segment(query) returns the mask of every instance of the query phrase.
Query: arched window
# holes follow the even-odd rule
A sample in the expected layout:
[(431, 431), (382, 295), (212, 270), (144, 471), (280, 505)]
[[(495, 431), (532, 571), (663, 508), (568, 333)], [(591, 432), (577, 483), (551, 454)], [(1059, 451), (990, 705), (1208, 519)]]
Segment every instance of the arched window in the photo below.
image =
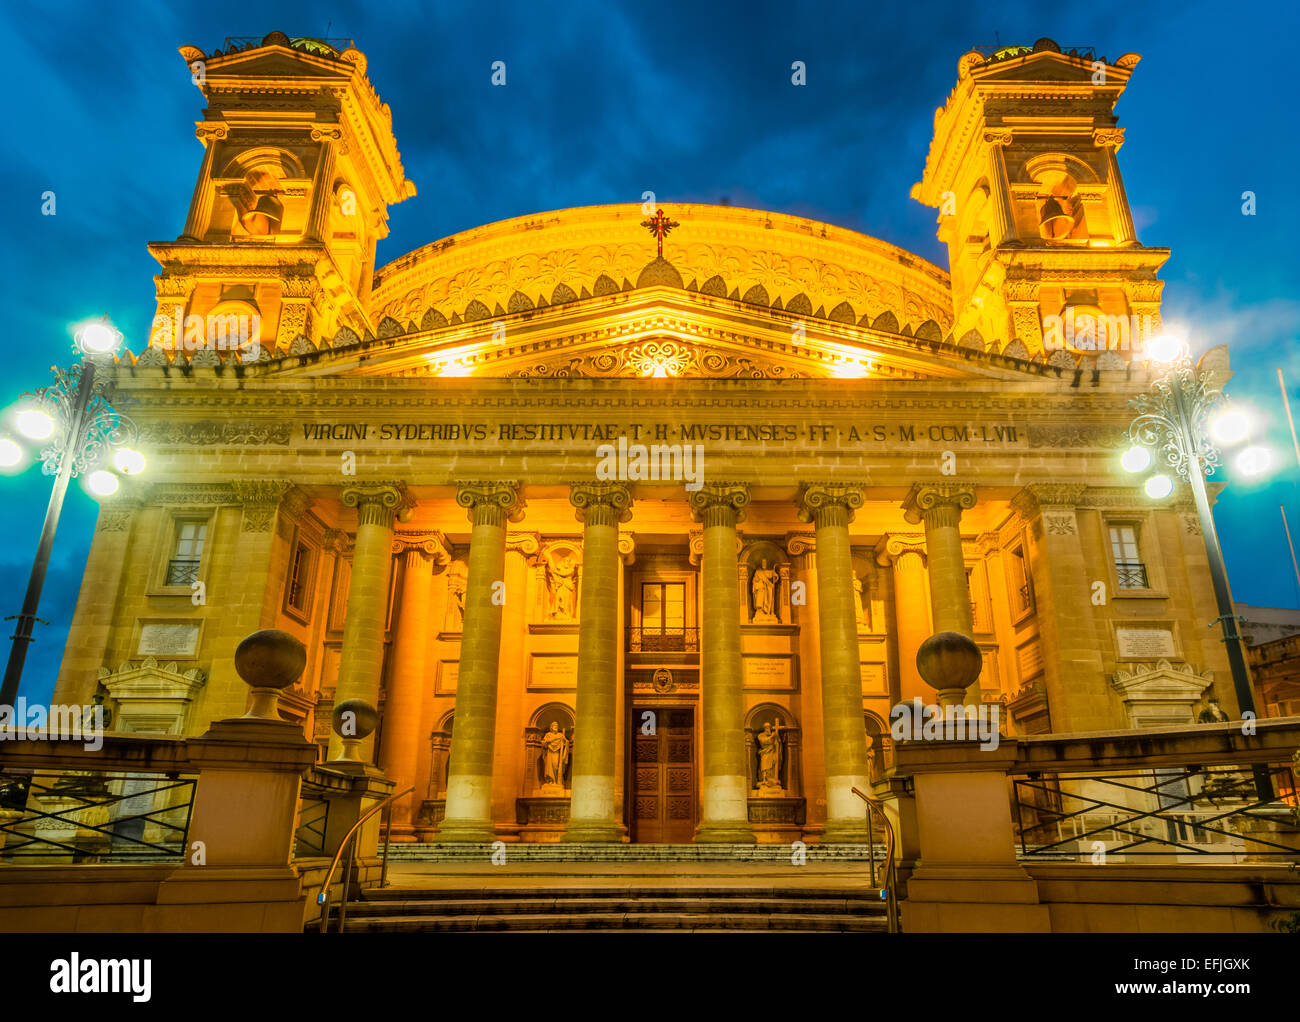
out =
[(251, 170), (246, 173), (235, 195), (238, 222), (244, 233), (250, 236), (263, 237), (278, 234), (283, 222), (283, 205), (279, 198), (282, 192), (278, 179), (267, 170)]

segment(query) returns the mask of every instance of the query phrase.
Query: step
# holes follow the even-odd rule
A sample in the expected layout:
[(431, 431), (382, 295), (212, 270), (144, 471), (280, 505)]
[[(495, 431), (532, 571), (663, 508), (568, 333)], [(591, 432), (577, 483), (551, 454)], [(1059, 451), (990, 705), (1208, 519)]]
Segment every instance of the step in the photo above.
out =
[(541, 913), (466, 915), (426, 915), (373, 918), (348, 916), (345, 932), (417, 933), (424, 932), (533, 932), (591, 930), (642, 931), (646, 930), (707, 931), (886, 932), (884, 917), (825, 916), (813, 913), (754, 913), (626, 912), (615, 911), (573, 914)]
[(392, 918), (406, 916), (526, 915), (546, 912), (570, 915), (620, 912), (649, 914), (700, 913), (767, 915), (776, 914), (815, 914), (828, 917), (884, 915), (884, 903), (877, 898), (871, 901), (852, 900), (834, 897), (792, 898), (741, 897), (731, 898), (663, 897), (652, 898), (587, 896), (583, 897), (546, 897), (520, 897), (466, 898), (368, 901), (348, 903), (349, 918)]
[(833, 899), (852, 903), (875, 904), (881, 902), (877, 890), (870, 888), (853, 889), (763, 885), (692, 886), (653, 884), (636, 884), (605, 887), (581, 886), (498, 885), (494, 883), (490, 886), (463, 886), (452, 888), (400, 887), (372, 888), (365, 890), (360, 901), (353, 900), (350, 904), (376, 904), (390, 901), (407, 902), (429, 902), (462, 899), (529, 899), (590, 898), (661, 899), (675, 897), (703, 899), (753, 898), (764, 899)]
[[(536, 843), (448, 844), (408, 843), (391, 843), (387, 853), (391, 862), (489, 862), (504, 853), (507, 862), (758, 862), (793, 864), (794, 849), (787, 843), (750, 845), (730, 844), (682, 844), (674, 845), (626, 844)], [(799, 851), (807, 862), (867, 862), (871, 855), (867, 844), (808, 844)], [(877, 861), (883, 861), (886, 848), (878, 843), (874, 851)]]

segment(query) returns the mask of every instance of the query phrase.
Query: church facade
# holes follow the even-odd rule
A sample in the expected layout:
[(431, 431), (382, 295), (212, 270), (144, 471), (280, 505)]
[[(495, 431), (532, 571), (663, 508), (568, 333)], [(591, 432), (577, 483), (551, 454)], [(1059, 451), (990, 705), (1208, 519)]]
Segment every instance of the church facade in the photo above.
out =
[(180, 49), (208, 101), (196, 131), (204, 152), (181, 236), (154, 244), (158, 313), (147, 347), (111, 368), (117, 406), (138, 424), (150, 471), (102, 507), (55, 695), (62, 702), (108, 697), (119, 729), (190, 734), (244, 711), (248, 691), (233, 669), (235, 645), (255, 629), (282, 628), (306, 644), (308, 670), (279, 706), (332, 756), (331, 709), (351, 699), (376, 706), (382, 723), (362, 747), (398, 786), (416, 789), (394, 812), (394, 838), (431, 841), (857, 841), (866, 838), (863, 808), (853, 795), (890, 766), (890, 707), (935, 696), (915, 667), (918, 647), (935, 631), (963, 631), (983, 650), (983, 673), (966, 698), (998, 711), (1008, 734), (1039, 734), (1190, 722), (1209, 694), (1234, 711), (1202, 542), (1187, 495), (1150, 500), (1118, 466), (1133, 397), (1151, 382), (1139, 342), (1159, 326), (1162, 250), (1137, 241), (1116, 155), (1124, 139), (1112, 111), (1138, 59), (1063, 52), (1052, 41), (962, 56), (914, 198), (936, 209), (950, 270), (856, 232), (779, 213), (693, 204), (599, 206), (547, 212), (471, 229), (375, 267), (390, 206), (416, 196), (361, 51), (277, 33), (212, 52)]

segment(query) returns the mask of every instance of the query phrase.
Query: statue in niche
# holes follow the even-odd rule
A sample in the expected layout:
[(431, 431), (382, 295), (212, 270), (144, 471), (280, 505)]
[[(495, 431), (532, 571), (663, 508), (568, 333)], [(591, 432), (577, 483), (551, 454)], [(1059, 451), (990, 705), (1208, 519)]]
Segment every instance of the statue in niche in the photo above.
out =
[(1226, 713), (1221, 707), (1217, 698), (1211, 695), (1208, 700), (1208, 705), (1202, 710), (1198, 716), (1198, 723), (1219, 723), (1228, 722), (1230, 719)]
[(564, 777), (570, 754), (571, 743), (563, 730), (561, 730), (557, 721), (552, 721), (547, 732), (543, 734), (541, 741), (543, 750), (540, 759), (543, 788), (563, 788)]
[(565, 555), (550, 562), (548, 566), (548, 582), (550, 591), (551, 611), (551, 618), (565, 620), (573, 620), (576, 615), (576, 564), (572, 555)]
[(866, 623), (863, 602), (863, 580), (855, 574), (852, 578), (855, 597), (855, 612), (856, 620), (860, 630), (865, 628)]
[(448, 605), (448, 631), (458, 631), (463, 628), (465, 595), (464, 581), (455, 575), (449, 580), (451, 598)]
[(779, 620), (774, 612), (776, 587), (779, 577), (777, 570), (768, 568), (768, 561), (763, 559), (759, 569), (755, 569), (751, 582), (751, 589), (754, 607), (754, 612), (751, 620), (755, 623), (775, 623)]
[(764, 724), (762, 732), (755, 732), (755, 740), (758, 758), (758, 789), (769, 794), (779, 794), (784, 790), (781, 781), (782, 753), (781, 740), (781, 725), (779, 719)]

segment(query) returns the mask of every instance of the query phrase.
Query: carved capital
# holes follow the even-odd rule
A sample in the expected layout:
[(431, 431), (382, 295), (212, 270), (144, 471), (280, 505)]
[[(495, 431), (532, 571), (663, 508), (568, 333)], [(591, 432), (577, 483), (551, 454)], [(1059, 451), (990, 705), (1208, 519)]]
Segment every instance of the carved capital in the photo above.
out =
[(340, 498), (343, 506), (357, 508), (358, 525), (378, 525), (391, 529), (395, 515), (410, 507), (412, 503), (403, 484), (399, 482), (354, 483), (343, 489)]
[(226, 123), (210, 123), (198, 122), (196, 126), (195, 137), (206, 145), (213, 141), (223, 140), (228, 136), (229, 128)]
[(1093, 144), (1101, 148), (1111, 148), (1117, 151), (1122, 146), (1124, 139), (1124, 128), (1107, 128), (1105, 129), (1093, 129)]
[(748, 487), (741, 483), (719, 483), (705, 484), (700, 490), (688, 491), (688, 500), (694, 521), (700, 522), (706, 527), (723, 525), (733, 527), (744, 519), (745, 509), (750, 502)]
[(793, 557), (816, 551), (816, 541), (814, 533), (800, 532), (790, 532), (786, 534), (786, 552)]
[(241, 531), (257, 533), (269, 531), (282, 500), (291, 487), (289, 482), (281, 480), (233, 480), (230, 485), (236, 500), (244, 506)]
[(1013, 140), (1013, 132), (1009, 129), (986, 129), (983, 135), (984, 142), (990, 145), (1000, 147), (1010, 145)]
[(514, 481), (465, 481), (457, 484), (456, 503), (466, 509), (471, 522), (475, 525), (483, 524), (504, 526), (507, 521), (516, 522), (522, 520), (525, 503), (519, 492), (519, 483)]
[(876, 548), (876, 563), (882, 566), (887, 566), (896, 562), (902, 556), (908, 554), (916, 554), (924, 560), (926, 556), (926, 547), (923, 535), (911, 533), (892, 533), (882, 537)]
[(973, 508), (976, 503), (976, 491), (972, 485), (956, 482), (914, 483), (903, 503), (904, 519), (912, 524), (928, 523), (956, 525), (959, 520), (961, 511)]
[(818, 527), (830, 525), (846, 525), (852, 521), (856, 510), (865, 503), (861, 484), (817, 483), (805, 483), (800, 486), (796, 501), (798, 507), (797, 516), (800, 521), (814, 523)]
[(419, 559), (427, 558), (433, 563), (435, 574), (450, 564), (451, 556), (449, 545), (441, 531), (417, 533), (394, 533), (391, 549), (393, 553)]
[(630, 565), (635, 562), (636, 552), (636, 546), (635, 537), (632, 533), (626, 532), (620, 532), (618, 539), (617, 548), (622, 562), (626, 565)]
[(601, 525), (614, 525), (630, 520), (632, 499), (628, 486), (621, 482), (584, 482), (571, 484), (569, 498), (575, 509), (575, 517), (584, 524)]
[(1017, 493), (1010, 502), (1012, 509), (1027, 520), (1031, 520), (1044, 509), (1052, 508), (1074, 510), (1078, 505), (1083, 497), (1087, 487), (1083, 485), (1050, 483), (1046, 484), (1031, 484)]
[(537, 533), (518, 532), (507, 534), (506, 551), (517, 551), (529, 557), (537, 555), (541, 548), (540, 538)]

